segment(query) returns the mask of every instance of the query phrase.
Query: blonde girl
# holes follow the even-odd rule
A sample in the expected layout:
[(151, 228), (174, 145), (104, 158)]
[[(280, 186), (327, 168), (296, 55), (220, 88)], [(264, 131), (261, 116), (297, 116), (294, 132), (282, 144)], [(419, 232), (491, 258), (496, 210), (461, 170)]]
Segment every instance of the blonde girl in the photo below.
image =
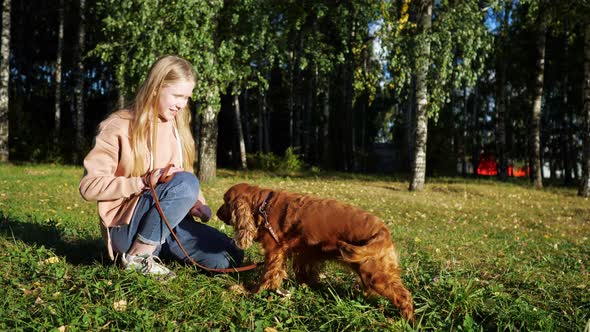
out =
[(199, 263), (209, 268), (225, 268), (239, 265), (243, 258), (243, 252), (237, 248), (231, 239), (212, 227), (196, 221), (194, 217), (206, 222), (211, 217), (211, 212), (201, 191), (199, 182), (193, 172), (193, 165), (195, 157), (195, 144), (190, 128), (191, 119), (188, 102), (194, 88), (196, 80), (191, 63), (177, 56), (164, 56), (154, 63), (130, 106), (113, 113), (100, 124), (93, 149), (89, 152), (84, 161), (85, 174), (80, 183), (80, 194), (84, 199), (97, 202), (102, 232), (111, 259), (120, 254), (123, 267), (143, 273), (173, 277), (174, 273), (164, 266), (159, 257), (184, 261), (185, 257), (163, 222), (153, 203), (153, 199), (141, 175), (153, 170), (151, 178), (147, 180), (155, 184), (164, 167), (170, 163), (175, 164), (168, 173), (175, 173), (171, 182), (157, 185), (156, 190), (163, 211), (191, 257)]

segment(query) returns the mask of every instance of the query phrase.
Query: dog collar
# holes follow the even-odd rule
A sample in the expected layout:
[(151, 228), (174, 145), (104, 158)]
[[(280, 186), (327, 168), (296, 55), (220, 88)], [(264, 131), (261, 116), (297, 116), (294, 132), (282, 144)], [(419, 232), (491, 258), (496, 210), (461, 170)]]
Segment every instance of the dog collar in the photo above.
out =
[(268, 215), (266, 211), (266, 207), (274, 194), (274, 192), (270, 191), (264, 202), (259, 206), (258, 212), (263, 215), (264, 219), (264, 226), (268, 231), (276, 242), (280, 245), (280, 242), (269, 221), (268, 220)]

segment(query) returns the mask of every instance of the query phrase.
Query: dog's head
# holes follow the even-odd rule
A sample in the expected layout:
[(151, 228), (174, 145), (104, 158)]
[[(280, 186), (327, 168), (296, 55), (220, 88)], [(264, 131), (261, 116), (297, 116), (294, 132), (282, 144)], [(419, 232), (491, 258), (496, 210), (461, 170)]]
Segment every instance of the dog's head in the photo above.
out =
[(253, 196), (260, 188), (244, 183), (240, 183), (229, 188), (224, 195), (224, 202), (216, 212), (217, 217), (226, 224), (232, 226), (235, 232), (234, 236), (237, 246), (243, 249), (250, 247), (257, 233), (257, 227), (255, 223), (254, 212), (256, 208), (253, 201)]

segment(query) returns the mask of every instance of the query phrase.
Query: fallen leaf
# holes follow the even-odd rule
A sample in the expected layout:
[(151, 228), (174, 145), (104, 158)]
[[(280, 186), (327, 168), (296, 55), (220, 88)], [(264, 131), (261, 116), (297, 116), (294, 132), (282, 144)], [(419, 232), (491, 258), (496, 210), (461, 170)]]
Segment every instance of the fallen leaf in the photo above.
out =
[(229, 289), (231, 292), (242, 295), (245, 294), (249, 293), (248, 292), (243, 285), (237, 284), (230, 286)]
[(56, 256), (49, 258), (44, 260), (38, 263), (41, 265), (45, 265), (52, 264), (59, 262), (59, 258)]
[(116, 311), (122, 312), (126, 310), (127, 305), (127, 301), (124, 299), (118, 301), (113, 303), (113, 306)]

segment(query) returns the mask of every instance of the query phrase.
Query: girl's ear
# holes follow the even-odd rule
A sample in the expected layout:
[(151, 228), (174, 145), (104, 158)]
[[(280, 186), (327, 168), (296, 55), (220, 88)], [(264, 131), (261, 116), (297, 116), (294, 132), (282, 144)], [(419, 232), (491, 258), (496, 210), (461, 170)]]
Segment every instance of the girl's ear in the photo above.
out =
[(251, 208), (247, 202), (243, 199), (239, 198), (232, 204), (231, 221), (235, 232), (234, 239), (238, 247), (242, 249), (246, 249), (251, 246), (257, 230)]

